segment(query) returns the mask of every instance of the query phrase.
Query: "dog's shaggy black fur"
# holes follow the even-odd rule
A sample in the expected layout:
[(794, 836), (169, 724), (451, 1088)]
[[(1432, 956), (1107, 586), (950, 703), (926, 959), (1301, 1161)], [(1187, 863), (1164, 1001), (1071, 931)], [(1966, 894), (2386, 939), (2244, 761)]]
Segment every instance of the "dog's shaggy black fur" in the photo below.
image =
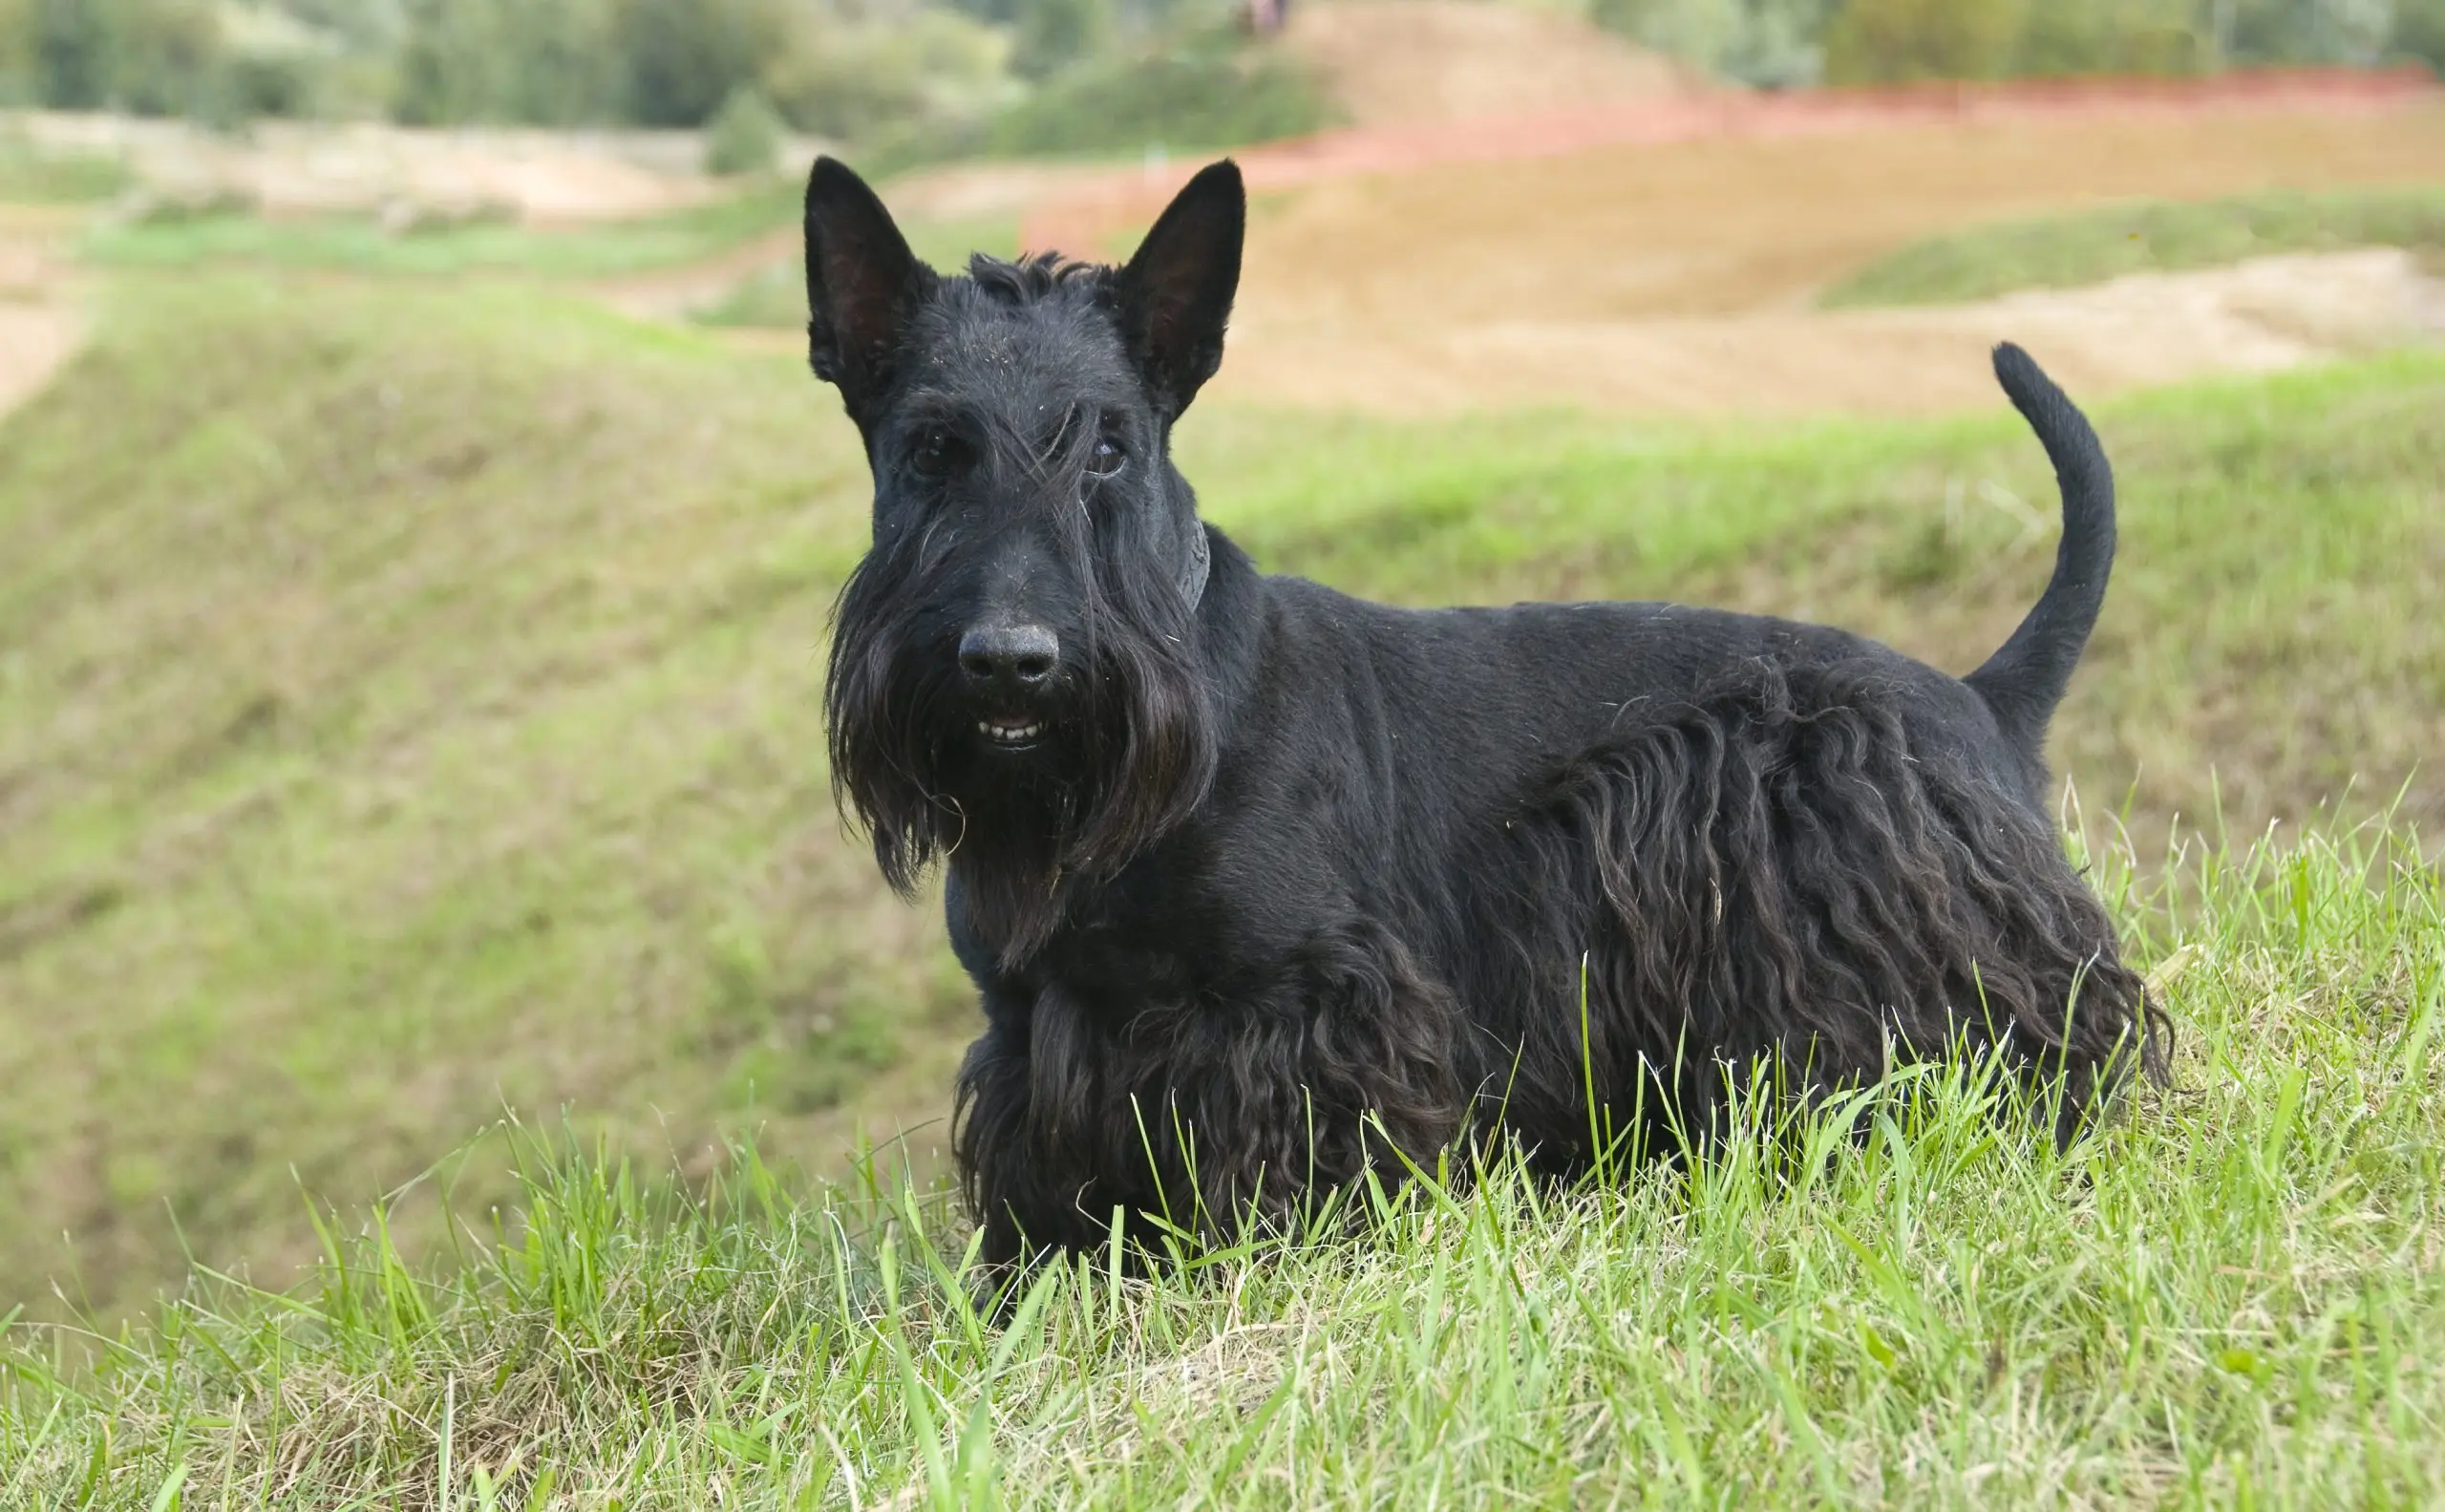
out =
[(828, 696), (835, 781), (900, 889), (946, 858), (949, 937), (982, 992), (986, 1026), (960, 1075), (956, 1153), (992, 1260), (1101, 1240), (1116, 1211), (1226, 1229), (1250, 1209), (1270, 1218), (1372, 1170), (1392, 1181), (1471, 1128), (1508, 1137), (1554, 1171), (1585, 1165), (1602, 1126), (1705, 1133), (1743, 1067), (1775, 1066), (1809, 1092), (1873, 1080), (1898, 1057), (1989, 1051), (2060, 1088), (2064, 1136), (2137, 1065), (2158, 1075), (2164, 1033), (2101, 907), (2064, 861), (2047, 808), (2042, 737), (2101, 604), (2114, 547), (2111, 474), (2086, 420), (2016, 348), (1997, 351), (1996, 372), (2059, 470), (2066, 525), (2053, 581), (2007, 646), (1960, 681), (1841, 630), (1661, 604), (1583, 604), (1431, 611), (1390, 608), (1258, 569), (1210, 525), (1168, 457), (1170, 426), (1219, 365), (1245, 217), (1237, 169), (1218, 163), (1186, 187), (1124, 268), (979, 258), (953, 279), (919, 265), (867, 186), (828, 160), (811, 177), (806, 222), (813, 368), (840, 388), (876, 478), (872, 547), (840, 600)]

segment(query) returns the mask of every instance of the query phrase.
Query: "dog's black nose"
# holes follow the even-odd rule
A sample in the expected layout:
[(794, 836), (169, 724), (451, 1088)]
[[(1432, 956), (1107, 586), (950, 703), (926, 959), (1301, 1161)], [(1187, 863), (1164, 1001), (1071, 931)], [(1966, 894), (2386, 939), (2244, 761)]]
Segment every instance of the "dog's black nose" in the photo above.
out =
[(959, 663), (965, 674), (974, 684), (997, 683), (1007, 687), (1031, 690), (1043, 684), (1052, 674), (1057, 663), (1058, 640), (1051, 630), (1039, 626), (1004, 624), (970, 628), (963, 635), (959, 649)]

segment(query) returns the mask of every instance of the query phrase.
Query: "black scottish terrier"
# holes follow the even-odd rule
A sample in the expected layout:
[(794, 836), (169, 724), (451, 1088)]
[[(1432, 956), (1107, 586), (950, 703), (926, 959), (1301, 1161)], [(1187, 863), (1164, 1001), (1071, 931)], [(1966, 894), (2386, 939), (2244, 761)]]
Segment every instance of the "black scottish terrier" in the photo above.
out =
[(919, 263), (868, 186), (830, 159), (813, 169), (805, 213), (812, 367), (840, 388), (875, 478), (872, 546), (840, 597), (826, 695), (834, 778), (900, 890), (946, 858), (949, 940), (981, 990), (986, 1026), (960, 1073), (955, 1153), (991, 1260), (1102, 1241), (1117, 1209), (1142, 1239), (1159, 1216), (1218, 1231), (1436, 1153), (1468, 1129), (1499, 1134), (1550, 1171), (1585, 1167), (1605, 1126), (1664, 1147), (1718, 1116), (1746, 1067), (1797, 1068), (1803, 1091), (1868, 1082), (1901, 1057), (1989, 1052), (2058, 1091), (2062, 1138), (2137, 1066), (2161, 1075), (2163, 1030), (2102, 908), (2066, 862), (2047, 810), (2042, 737), (2101, 605), (2115, 543), (2111, 472), (2088, 422), (2019, 349), (2000, 348), (1995, 371), (2058, 469), (2066, 524), (2052, 581), (2004, 648), (1961, 681), (1842, 630), (1670, 605), (1592, 603), (1418, 612), (1261, 572), (1198, 511), (1169, 455), (1170, 428), (1220, 364), (1245, 227), (1243, 182), (1229, 162), (1206, 168), (1173, 202), (1125, 267), (980, 257), (947, 279)]

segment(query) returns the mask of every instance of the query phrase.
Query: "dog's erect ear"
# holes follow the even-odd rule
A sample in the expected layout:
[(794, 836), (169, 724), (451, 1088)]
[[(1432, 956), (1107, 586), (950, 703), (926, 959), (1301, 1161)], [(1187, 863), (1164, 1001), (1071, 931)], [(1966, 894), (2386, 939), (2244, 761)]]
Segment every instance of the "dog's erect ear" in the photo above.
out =
[(1240, 169), (1227, 160), (1203, 168), (1172, 201), (1118, 278), (1117, 290), (1125, 338), (1151, 388), (1174, 415), (1185, 409), (1201, 386), (1220, 368), (1225, 328), (1240, 273), (1245, 221), (1245, 196)]
[(866, 404), (889, 381), (891, 358), (909, 317), (925, 295), (929, 273), (915, 258), (883, 204), (864, 181), (839, 160), (824, 156), (815, 162), (806, 191), (804, 221), (811, 367), (817, 375), (839, 386), (853, 416), (862, 419)]

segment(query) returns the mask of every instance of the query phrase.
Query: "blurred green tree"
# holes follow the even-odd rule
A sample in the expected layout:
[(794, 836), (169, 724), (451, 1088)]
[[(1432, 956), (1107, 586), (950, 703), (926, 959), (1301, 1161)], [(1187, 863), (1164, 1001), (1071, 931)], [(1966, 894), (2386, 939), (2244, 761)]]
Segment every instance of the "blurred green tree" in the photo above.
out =
[(221, 56), (221, 22), (212, 0), (86, 0), (85, 8), (95, 18), (102, 89), (100, 103), (138, 114), (157, 116), (196, 114), (206, 104)]
[(36, 102), (56, 110), (98, 109), (111, 101), (112, 51), (109, 19), (102, 6), (87, 0), (32, 0), (29, 17)]
[(2445, 75), (2445, 0), (2397, 0), (2392, 45), (2396, 56), (2423, 61), (2434, 71)]
[(2395, 23), (2395, 0), (2204, 0), (2210, 24), (2225, 61), (2243, 64), (2368, 64), (2383, 55)]
[(999, 155), (1104, 151), (1152, 146), (1184, 149), (1214, 149), (1314, 131), (1330, 120), (1329, 106), (1306, 70), (1278, 53), (1244, 53), (1218, 48), (1181, 47), (1154, 53), (1112, 54), (1068, 71), (992, 120), (976, 148)]
[(2210, 63), (2210, 50), (2200, 29), (2199, 8), (2189, 0), (2044, 0), (2030, 6), (2011, 53), (2009, 73), (2030, 76), (2133, 74), (2176, 75), (2196, 72)]
[(616, 119), (621, 114), (622, 63), (614, 49), (612, 0), (498, 0), (503, 9), (498, 37), (509, 60), (499, 114), (508, 119), (542, 125), (564, 126)]
[(781, 0), (614, 0), (612, 31), (621, 65), (626, 117), (641, 125), (691, 127), (706, 123), (736, 86), (755, 80), (765, 60), (782, 53), (789, 22)]
[(37, 97), (32, 0), (0, 0), (0, 107), (20, 106), (34, 103)]
[(1023, 77), (1042, 80), (1107, 49), (1114, 31), (1114, 15), (1110, 0), (1033, 0), (1020, 9), (1010, 62), (1012, 70)]
[(407, 0), (406, 33), (397, 60), (393, 116), (404, 124), (426, 126), (468, 123), (496, 116), (507, 92), (507, 56), (500, 0)]
[(705, 145), (706, 169), (718, 177), (768, 173), (775, 167), (784, 138), (785, 126), (770, 100), (753, 85), (736, 85), (707, 127)]
[(1984, 79), (2005, 73), (2026, 18), (2020, 0), (1847, 0), (1824, 33), (1826, 77), (1837, 83), (1891, 83), (1931, 79)]
[(866, 153), (934, 156), (972, 138), (985, 119), (1028, 93), (1009, 70), (1010, 32), (947, 5), (920, 5), (904, 11), (859, 13), (834, 0), (793, 30), (783, 54), (766, 62), (760, 83), (787, 121), (800, 131), (838, 141), (858, 140)]
[(1590, 0), (1590, 17), (1598, 24), (1652, 49), (1684, 59), (1711, 72), (1757, 85), (1779, 87), (1814, 82), (1823, 67), (1820, 38), (1835, 0)]

